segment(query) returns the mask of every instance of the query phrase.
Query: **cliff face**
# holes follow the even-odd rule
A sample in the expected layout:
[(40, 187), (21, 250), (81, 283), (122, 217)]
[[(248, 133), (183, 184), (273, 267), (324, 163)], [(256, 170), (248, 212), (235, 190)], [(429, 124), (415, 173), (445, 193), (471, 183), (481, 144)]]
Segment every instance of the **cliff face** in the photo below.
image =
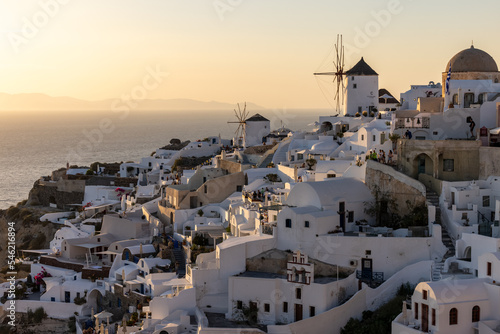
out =
[[(55, 211), (51, 208), (35, 207), (22, 206), (18, 204), (18, 206), (13, 206), (6, 210), (0, 210), (0, 269), (0, 281), (4, 281), (3, 275), (7, 270), (3, 270), (7, 264), (8, 246), (8, 231), (9, 223), (13, 222), (16, 232), (15, 238), (16, 244), (16, 257), (22, 256), (21, 250), (36, 249), (48, 249), (50, 242), (54, 237), (55, 232), (59, 229), (60, 225), (47, 222), (40, 222), (39, 218), (44, 214), (50, 211)], [(28, 274), (19, 272), (18, 277)], [(28, 270), (28, 268), (21, 268)]]

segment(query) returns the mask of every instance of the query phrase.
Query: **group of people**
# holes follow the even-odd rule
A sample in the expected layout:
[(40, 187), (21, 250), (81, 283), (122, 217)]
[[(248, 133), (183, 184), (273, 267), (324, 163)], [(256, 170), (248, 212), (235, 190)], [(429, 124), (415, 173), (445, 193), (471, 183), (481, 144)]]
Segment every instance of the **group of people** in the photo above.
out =
[[(249, 192), (243, 191), (243, 196), (244, 194), (245, 198), (251, 199), (255, 201), (256, 200), (264, 201), (266, 198), (265, 194), (270, 192), (269, 188), (266, 187), (265, 189), (263, 188), (259, 190)], [(268, 195), (267, 199), (271, 199), (271, 194), (268, 194)]]
[(389, 165), (393, 164), (393, 157), (394, 155), (392, 150), (389, 150), (389, 152), (386, 157), (386, 155), (385, 151), (380, 149), (377, 154), (377, 150), (371, 150), (368, 154), (366, 158), (372, 160), (377, 161), (380, 163), (389, 164)]

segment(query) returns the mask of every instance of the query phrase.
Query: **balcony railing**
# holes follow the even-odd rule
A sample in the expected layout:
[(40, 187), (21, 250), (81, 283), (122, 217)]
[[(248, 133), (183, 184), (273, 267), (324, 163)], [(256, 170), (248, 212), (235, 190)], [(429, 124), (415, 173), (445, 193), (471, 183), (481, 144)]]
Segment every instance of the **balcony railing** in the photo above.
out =
[(362, 281), (377, 282), (383, 282), (384, 280), (384, 273), (382, 272), (364, 272), (360, 270), (357, 270), (356, 273), (356, 278), (362, 280)]

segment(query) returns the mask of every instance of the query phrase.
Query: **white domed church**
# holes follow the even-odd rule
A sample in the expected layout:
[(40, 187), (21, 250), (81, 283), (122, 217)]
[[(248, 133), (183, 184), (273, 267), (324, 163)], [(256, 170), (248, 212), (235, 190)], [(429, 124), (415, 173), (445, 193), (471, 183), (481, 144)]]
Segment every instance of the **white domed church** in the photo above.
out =
[(410, 131), (415, 139), (439, 140), (448, 139), (469, 139), (478, 137), (480, 128), (494, 129), (500, 127), (500, 73), (496, 62), (491, 55), (484, 51), (471, 46), (470, 48), (460, 51), (449, 60), (442, 75), (442, 96), (431, 95), (417, 98), (416, 110), (402, 109), (393, 114), (393, 131), (403, 136)]

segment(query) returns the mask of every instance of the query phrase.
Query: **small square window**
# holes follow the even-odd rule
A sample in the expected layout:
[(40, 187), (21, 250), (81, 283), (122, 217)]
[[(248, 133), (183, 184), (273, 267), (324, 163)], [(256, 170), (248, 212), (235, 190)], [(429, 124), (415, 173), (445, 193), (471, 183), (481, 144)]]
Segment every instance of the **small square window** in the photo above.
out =
[(443, 171), (449, 172), (453, 172), (454, 170), (454, 159), (443, 159)]
[(365, 255), (371, 255), (371, 250), (365, 250)]
[(356, 89), (357, 88), (357, 84), (353, 84), (353, 88)]
[(266, 303), (264, 305), (264, 312), (269, 313), (270, 311), (270, 304)]
[(309, 311), (310, 314), (310, 317), (314, 317), (315, 315), (315, 308), (314, 306), (310, 306), (310, 311), (309, 309), (310, 313)]
[(296, 299), (301, 299), (301, 290), (300, 288), (296, 288)]
[(305, 221), (304, 224), (305, 227), (308, 228), (310, 227), (309, 221)]
[(286, 222), (286, 228), (290, 228), (292, 227), (292, 223), (291, 219), (286, 219), (285, 224)]

